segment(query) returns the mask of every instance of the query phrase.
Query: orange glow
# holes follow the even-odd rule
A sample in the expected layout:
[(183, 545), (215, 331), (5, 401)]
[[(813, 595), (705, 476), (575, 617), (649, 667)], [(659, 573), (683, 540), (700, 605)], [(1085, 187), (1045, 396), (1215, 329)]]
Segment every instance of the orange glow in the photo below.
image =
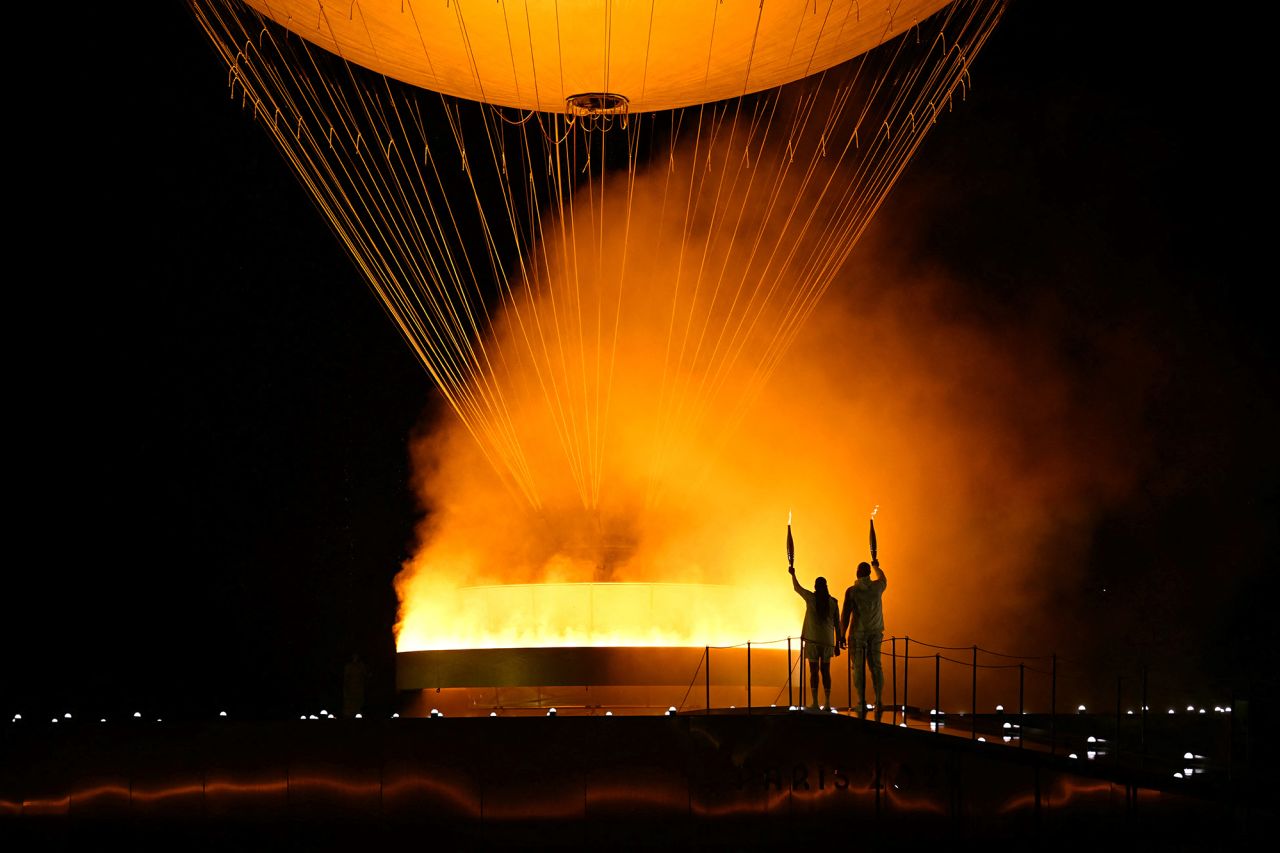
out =
[(936, 802), (936, 794), (929, 792), (924, 792), (917, 795), (913, 795), (890, 786), (885, 789), (884, 795), (888, 800), (892, 811), (904, 813), (928, 814), (944, 816), (948, 813), (948, 804)]
[(95, 800), (116, 798), (127, 801), (131, 793), (129, 785), (125, 783), (105, 783), (71, 791), (72, 809), (84, 803)]
[(390, 802), (412, 801), (416, 802), (423, 799), (431, 799), (446, 802), (451, 812), (472, 817), (480, 817), (483, 813), (480, 807), (478, 796), (471, 791), (469, 787), (424, 774), (414, 773), (384, 784), (383, 795)]
[[(785, 525), (792, 512), (798, 577), (807, 588), (822, 574), (838, 599), (868, 554), (867, 507), (874, 507), (880, 559), (890, 580), (885, 606), (887, 634), (1027, 654), (1042, 653), (1035, 631), (1048, 629), (1054, 590), (1078, 575), (1096, 516), (1133, 486), (1141, 455), (1130, 452), (1142, 396), (1135, 389), (1131, 408), (1090, 405), (1094, 395), (1130, 381), (1118, 366), (1103, 385), (1058, 360), (1052, 310), (997, 328), (966, 316), (964, 287), (890, 251), (903, 224), (877, 219), (883, 237), (860, 242), (855, 264), (838, 278), (781, 356), (772, 337), (795, 316), (784, 297), (792, 283), (777, 280), (775, 297), (756, 306), (753, 324), (726, 327), (727, 301), (750, 298), (729, 284), (761, 275), (760, 262), (707, 222), (672, 234), (665, 211), (667, 178), (685, 191), (680, 170), (694, 168), (678, 155), (663, 168), (638, 172), (632, 188), (622, 176), (573, 206), (605, 206), (630, 193), (630, 217), (581, 214), (594, 227), (548, 239), (546, 269), (499, 319), (487, 347), (540, 504), (534, 508), (494, 467), (475, 437), (453, 418), (434, 425), (414, 440), (415, 487), (426, 511), (417, 549), (395, 580), (401, 606), (395, 636), (399, 651), (510, 646), (623, 645), (696, 646), (772, 641), (799, 634), (804, 609), (786, 574)], [(701, 193), (721, 192), (713, 204), (747, 212), (737, 231), (769, 233), (760, 187), (718, 185), (709, 180)], [(547, 358), (538, 361), (527, 341), (550, 329), (562, 336), (540, 342)], [(573, 308), (574, 323), (532, 322)], [(776, 250), (821, 254), (805, 241)], [(784, 182), (782, 194), (803, 191)]]
[[(835, 534), (828, 515), (786, 470), (789, 416), (808, 407), (804, 400), (758, 402), (784, 344), (806, 314), (782, 281), (768, 275), (765, 259), (785, 253), (824, 255), (813, 232), (785, 243), (767, 210), (769, 197), (820, 196), (825, 183), (780, 175), (759, 186), (733, 179), (737, 148), (731, 136), (714, 154), (721, 178), (704, 183), (699, 176), (708, 155), (689, 143), (660, 168), (621, 173), (600, 192), (578, 195), (566, 217), (579, 222), (574, 230), (545, 227), (540, 266), (532, 268), (494, 324), (488, 347), (502, 394), (504, 420), (518, 440), (525, 487), (496, 476), (484, 445), (458, 423), (447, 422), (415, 446), (418, 490), (431, 512), (422, 533), (423, 545), (397, 579), (402, 606), (396, 641), (399, 651), (484, 647), (603, 645), (697, 646), (780, 641), (798, 634), (804, 608), (785, 571), (785, 521), (791, 509), (803, 580), (812, 587), (814, 565), (833, 575), (840, 560), (819, 537)], [(695, 187), (710, 220), (673, 223), (662, 210)], [(521, 490), (537, 499), (513, 499)]]
[(878, 7), (847, 0), (816, 14), (810, 0), (772, 0), (744, 13), (727, 13), (710, 4), (676, 0), (652, 0), (642, 3), (602, 3), (597, 0), (559, 0), (555, 3), (436, 2), (331, 4), (310, 0), (246, 0), (251, 7), (328, 51), (414, 85), (463, 97), (527, 109), (563, 110), (567, 94), (615, 90), (627, 96), (637, 110), (651, 111), (725, 99), (771, 87), (832, 66), (906, 30), (946, 5), (947, 0), (898, 0)]
[(675, 778), (646, 784), (638, 783), (607, 785), (593, 785), (587, 788), (587, 809), (606, 809), (612, 806), (621, 806), (633, 809), (638, 806), (649, 806), (657, 810), (673, 812), (687, 811), (690, 807), (688, 791), (681, 788), (682, 779)]
[(150, 789), (134, 788), (130, 795), (131, 801), (150, 802), (161, 801), (175, 797), (194, 796), (198, 795), (203, 796), (205, 792), (204, 784), (194, 784), (173, 785)]
[[(1110, 795), (1114, 793), (1114, 783), (1103, 781), (1092, 781), (1077, 777), (1062, 776), (1056, 780), (1051, 790), (1042, 793), (1041, 802), (1046, 807), (1060, 808), (1069, 804), (1076, 799), (1096, 799), (1101, 795)], [(1025, 794), (1011, 798), (997, 810), (1001, 815), (1031, 809), (1036, 806), (1036, 794)], [(1143, 794), (1160, 795), (1159, 790), (1143, 788)]]
[(25, 816), (66, 816), (70, 805), (70, 797), (65, 795), (58, 797), (25, 799), (22, 804), (22, 811)]
[(377, 782), (351, 782), (337, 776), (306, 775), (291, 777), (288, 787), (290, 791), (301, 791), (307, 789), (323, 790), (349, 797), (361, 796), (366, 797), (375, 797), (381, 792), (381, 785)]
[(761, 589), (724, 585), (653, 583), (547, 583), (481, 586), (453, 589), (441, 586), (414, 609), (414, 630), (402, 633), (399, 651), (439, 649), (616, 646), (681, 647), (736, 644), (745, 636), (784, 641), (794, 616), (794, 602)]

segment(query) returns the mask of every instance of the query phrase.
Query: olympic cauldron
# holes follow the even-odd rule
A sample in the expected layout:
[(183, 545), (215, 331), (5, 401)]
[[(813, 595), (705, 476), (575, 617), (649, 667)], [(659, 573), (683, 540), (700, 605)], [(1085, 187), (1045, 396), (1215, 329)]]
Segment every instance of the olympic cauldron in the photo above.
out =
[(466, 631), (400, 637), (395, 669), (402, 715), (427, 716), (434, 710), (447, 715), (544, 715), (554, 708), (557, 714), (659, 714), (696, 708), (748, 709), (790, 704), (793, 698), (792, 665), (799, 660), (799, 643), (775, 628), (770, 633), (771, 610), (790, 598), (745, 586), (668, 583), (544, 583), (464, 587), (445, 594), (447, 600), (437, 603), (451, 626), (466, 625)]

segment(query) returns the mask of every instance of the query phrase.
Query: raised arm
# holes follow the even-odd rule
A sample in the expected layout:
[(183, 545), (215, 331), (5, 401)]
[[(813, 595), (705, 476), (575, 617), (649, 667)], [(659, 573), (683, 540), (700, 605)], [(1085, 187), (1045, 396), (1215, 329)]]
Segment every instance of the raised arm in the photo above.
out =
[(794, 590), (799, 594), (803, 596), (807, 591), (800, 584), (796, 576), (794, 566), (790, 566), (789, 571), (792, 581)]
[(878, 579), (883, 589), (887, 589), (887, 579), (883, 570), (877, 560), (873, 560), (872, 566), (878, 574)]

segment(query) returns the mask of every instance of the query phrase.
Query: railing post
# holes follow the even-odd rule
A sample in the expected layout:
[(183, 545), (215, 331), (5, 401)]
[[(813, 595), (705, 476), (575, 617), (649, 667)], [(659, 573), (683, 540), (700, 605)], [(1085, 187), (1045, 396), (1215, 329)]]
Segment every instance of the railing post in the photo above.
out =
[(1123, 675), (1117, 674), (1117, 683), (1114, 742), (1112, 746), (1113, 754), (1113, 759), (1117, 764), (1120, 760), (1121, 736), (1122, 714), (1122, 683)]
[(1141, 716), (1140, 739), (1140, 752), (1143, 758), (1142, 763), (1145, 769), (1146, 746), (1147, 744), (1146, 738), (1148, 709), (1148, 673), (1147, 666), (1144, 664), (1141, 669)]
[(792, 655), (791, 638), (787, 637), (787, 652), (788, 656), (787, 675), (788, 706), (794, 705), (792, 683)]
[(1056, 652), (1052, 654), (1051, 676), (1051, 700), (1050, 719), (1051, 755), (1056, 754), (1056, 677), (1057, 663)]
[(746, 647), (747, 649), (747, 659), (746, 663), (747, 673), (746, 689), (747, 707), (747, 714), (751, 715), (751, 643), (749, 640)]
[(896, 637), (891, 637), (891, 657), (892, 671), (891, 673), (893, 701), (894, 710), (891, 719), (891, 724), (896, 724), (899, 707), (898, 703), (897, 684), (896, 674), (897, 670), (896, 661)]
[(910, 661), (909, 646), (910, 640), (908, 634), (904, 638), (904, 679), (902, 703), (903, 724), (907, 723), (906, 714), (906, 709), (908, 702), (909, 672), (909, 659)]
[(941, 715), (940, 692), (940, 661), (941, 657), (940, 653), (935, 653), (935, 692), (934, 715), (935, 731), (941, 731), (937, 725), (940, 721)]
[(806, 687), (806, 664), (805, 653), (806, 641), (803, 635), (800, 639), (799, 674), (799, 682), (797, 691), (800, 695), (799, 700), (797, 703), (802, 709), (805, 708), (805, 699), (807, 698)]
[(705, 680), (706, 702), (705, 714), (709, 715), (711, 710), (710, 687), (710, 668), (709, 645), (704, 649), (705, 659)]
[(1236, 689), (1233, 683), (1228, 692), (1230, 705), (1228, 707), (1228, 749), (1227, 770), (1228, 782), (1232, 782), (1234, 778), (1234, 756), (1236, 749), (1236, 728), (1234, 723), (1236, 702)]
[(976, 739), (977, 735), (976, 730), (977, 724), (976, 713), (977, 703), (976, 698), (978, 665), (977, 661), (978, 649), (975, 643), (973, 647), (972, 682), (971, 693), (971, 739)]
[(851, 713), (852, 711), (853, 664), (854, 651), (846, 646), (847, 670), (847, 684), (848, 706)]
[(1024, 698), (1025, 672), (1025, 663), (1019, 662), (1019, 712), (1018, 735), (1018, 745), (1021, 750), (1023, 746), (1022, 726), (1024, 722), (1023, 718), (1025, 713)]

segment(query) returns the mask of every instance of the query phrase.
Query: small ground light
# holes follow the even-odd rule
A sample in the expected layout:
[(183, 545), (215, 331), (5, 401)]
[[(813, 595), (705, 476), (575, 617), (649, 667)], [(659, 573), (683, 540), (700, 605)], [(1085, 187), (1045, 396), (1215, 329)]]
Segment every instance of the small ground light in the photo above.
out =
[(1168, 715), (1169, 713), (1171, 715), (1175, 713), (1175, 710), (1171, 708), (1168, 711)]
[(135, 712), (133, 715), (134, 718), (139, 718), (142, 716), (140, 712)]
[(1004, 711), (1004, 706), (1001, 704), (997, 704), (996, 709), (997, 713), (1003, 713)]
[(105, 723), (106, 721), (106, 719), (105, 718), (101, 718), (100, 721), (101, 723)]
[(307, 717), (308, 719), (313, 720), (318, 719), (316, 715), (312, 714)]
[(1083, 714), (1086, 710), (1086, 705), (1082, 704), (1078, 706), (1078, 712)]
[(1203, 714), (1205, 713), (1205, 709), (1204, 708), (1200, 708), (1198, 711), (1198, 713)]
[(70, 719), (72, 718), (72, 714), (68, 712), (68, 713), (63, 714), (65, 719)]
[(1011, 736), (1007, 735), (1003, 735), (1003, 742), (1007, 743), (1011, 742)]
[(1132, 715), (1134, 714), (1133, 710), (1128, 710), (1127, 713), (1127, 715)]
[(1096, 743), (1097, 740), (1095, 736), (1090, 736), (1086, 739), (1088, 743)]
[(1086, 752), (1088, 760), (1092, 760), (1096, 757), (1097, 753), (1093, 749)]
[(498, 716), (496, 712), (497, 711), (491, 711), (490, 715), (488, 716), (492, 717), (496, 717)]
[(1194, 754), (1190, 752), (1186, 752), (1183, 757), (1184, 759), (1189, 760), (1194, 758)]
[(613, 716), (613, 712), (611, 711), (606, 711), (605, 716)]
[(557, 715), (557, 709), (553, 707), (548, 710), (547, 715), (548, 717), (552, 717)]
[(392, 715), (392, 719), (400, 717), (398, 713), (393, 713)]
[(300, 715), (300, 719), (302, 720), (306, 720), (307, 718), (308, 717), (304, 714), (305, 715)]
[(986, 742), (986, 741), (985, 737), (979, 737), (976, 739), (980, 742)]
[(1188, 705), (1186, 709), (1189, 712), (1193, 712), (1195, 709), (1193, 705)]
[(1075, 753), (1070, 753), (1068, 757), (1072, 759), (1078, 759), (1078, 755)]
[(1225, 706), (1223, 710), (1228, 713), (1232, 710), (1230, 706)]
[(21, 714), (15, 714), (13, 718), (13, 721), (17, 721), (22, 719), (22, 718)]
[(220, 717), (224, 717), (228, 716), (226, 711), (222, 711), (218, 713)]
[(51, 717), (51, 722), (56, 724), (60, 720), (56, 717), (52, 718)]
[(1182, 773), (1180, 772), (1175, 772), (1174, 775), (1173, 773), (1174, 777), (1179, 779), (1184, 778)]

